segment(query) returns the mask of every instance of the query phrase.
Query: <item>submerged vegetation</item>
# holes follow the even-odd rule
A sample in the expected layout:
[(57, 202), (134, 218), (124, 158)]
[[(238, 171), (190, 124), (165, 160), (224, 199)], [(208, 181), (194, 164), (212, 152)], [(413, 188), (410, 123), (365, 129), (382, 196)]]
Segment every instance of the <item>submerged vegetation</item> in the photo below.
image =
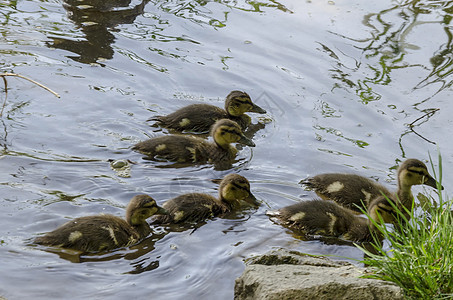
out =
[[(433, 205), (423, 208), (423, 213), (415, 214), (415, 210), (407, 211), (396, 210), (400, 217), (398, 223), (394, 226), (393, 230), (383, 225), (375, 224), (389, 243), (390, 250), (386, 250), (380, 247), (376, 242), (374, 246), (376, 254), (361, 248), (366, 254), (363, 263), (371, 267), (374, 272), (366, 277), (385, 280), (394, 282), (402, 288), (407, 298), (412, 299), (453, 299), (453, 210), (453, 200), (444, 200), (439, 188), (438, 193), (438, 202), (431, 198)], [(439, 155), (439, 182), (441, 182), (442, 164)], [(411, 219), (405, 218), (410, 213)]]

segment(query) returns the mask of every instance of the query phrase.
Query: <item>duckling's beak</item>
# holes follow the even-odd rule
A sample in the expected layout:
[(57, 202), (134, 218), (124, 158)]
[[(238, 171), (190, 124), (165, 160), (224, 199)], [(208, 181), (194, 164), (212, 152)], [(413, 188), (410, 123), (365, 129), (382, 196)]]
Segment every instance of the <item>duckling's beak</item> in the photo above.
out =
[[(429, 175), (427, 175), (428, 180), (423, 184), (433, 187), (435, 189), (437, 189), (438, 182), (432, 177)], [(441, 184), (441, 190), (444, 190), (444, 188)]]
[(249, 193), (249, 196), (243, 200), (246, 201), (248, 203), (249, 203), (255, 206), (260, 206), (261, 204), (255, 197), (252, 193)]
[(169, 212), (165, 209), (163, 207), (157, 206), (158, 209), (156, 213), (154, 214), (159, 215), (169, 215)]
[(239, 143), (252, 147), (255, 147), (256, 146), (254, 142), (250, 139), (248, 138), (244, 135), (242, 135), (238, 142)]
[(266, 113), (266, 110), (262, 109), (262, 108), (255, 104), (253, 104), (253, 106), (251, 110), (249, 111), (251, 112), (263, 114)]

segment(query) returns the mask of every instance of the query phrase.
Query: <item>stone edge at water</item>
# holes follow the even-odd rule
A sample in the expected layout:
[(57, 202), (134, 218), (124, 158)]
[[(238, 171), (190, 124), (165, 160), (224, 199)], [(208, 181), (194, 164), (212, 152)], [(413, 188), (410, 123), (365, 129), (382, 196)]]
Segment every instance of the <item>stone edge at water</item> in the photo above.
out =
[(389, 282), (373, 279), (360, 278), (366, 269), (357, 267), (347, 262), (335, 261), (321, 257), (315, 257), (292, 251), (282, 250), (272, 251), (264, 255), (258, 256), (248, 260), (247, 265), (242, 275), (236, 279), (234, 299), (241, 300), (264, 299), (268, 300), (303, 299), (361, 299), (372, 299), (379, 300), (390, 299), (395, 300), (404, 299), (402, 290), (394, 284)]

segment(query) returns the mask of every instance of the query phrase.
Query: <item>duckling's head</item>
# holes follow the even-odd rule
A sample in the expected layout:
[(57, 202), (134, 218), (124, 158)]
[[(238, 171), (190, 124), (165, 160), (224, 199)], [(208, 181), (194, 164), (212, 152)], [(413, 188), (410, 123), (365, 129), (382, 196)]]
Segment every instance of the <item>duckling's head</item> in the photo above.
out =
[(231, 91), (225, 101), (225, 109), (229, 115), (234, 116), (240, 116), (246, 112), (251, 112), (260, 113), (262, 114), (267, 112), (260, 107), (253, 103), (250, 97), (247, 93), (240, 91)]
[(220, 198), (224, 201), (228, 203), (233, 206), (238, 202), (243, 200), (254, 205), (259, 206), (260, 204), (251, 192), (250, 189), (250, 184), (248, 180), (244, 177), (240, 175), (236, 174), (229, 174), (223, 178), (220, 184), (219, 190)]
[(254, 142), (245, 136), (242, 131), (239, 125), (234, 121), (227, 119), (221, 119), (216, 122), (212, 127), (211, 134), (215, 142), (220, 146), (224, 148), (227, 147), (231, 143), (239, 143), (247, 145), (253, 147), (255, 146)]
[(133, 197), (130, 201), (127, 207), (126, 212), (126, 220), (129, 224), (134, 225), (139, 225), (144, 223), (146, 219), (150, 217), (155, 214), (169, 214), (166, 210), (161, 207), (157, 205), (156, 201), (148, 195), (143, 194), (139, 195)]
[(385, 223), (394, 223), (397, 219), (397, 213), (395, 209), (395, 204), (392, 205), (391, 200), (383, 196), (379, 196), (372, 201), (368, 208), (369, 217), (378, 223), (381, 223), (381, 219)]
[[(413, 185), (419, 185), (424, 184), (432, 187), (437, 189), (437, 181), (430, 175), (426, 166), (422, 161), (415, 159), (408, 159), (402, 163), (398, 170), (398, 178), (400, 185), (409, 187)], [(443, 189), (443, 186), (440, 187)]]

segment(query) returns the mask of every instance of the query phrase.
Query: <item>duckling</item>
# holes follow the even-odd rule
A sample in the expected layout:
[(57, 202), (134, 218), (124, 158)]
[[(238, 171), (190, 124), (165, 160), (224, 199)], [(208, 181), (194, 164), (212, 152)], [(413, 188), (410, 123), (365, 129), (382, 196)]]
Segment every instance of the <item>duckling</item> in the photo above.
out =
[(152, 224), (165, 224), (191, 222), (201, 222), (209, 218), (221, 215), (239, 207), (241, 199), (255, 206), (261, 205), (250, 191), (250, 182), (244, 177), (237, 174), (228, 174), (221, 180), (219, 188), (219, 199), (208, 194), (196, 193), (190, 193), (181, 195), (167, 201), (162, 205), (164, 209), (168, 211), (169, 215), (160, 215), (153, 218)]
[(207, 162), (216, 164), (224, 162), (231, 162), (235, 157), (238, 150), (229, 144), (234, 143), (241, 143), (253, 147), (256, 145), (249, 138), (245, 137), (239, 125), (234, 121), (227, 119), (220, 119), (213, 126), (211, 132), (214, 142), (209, 142), (201, 138), (191, 136), (175, 135), (162, 136), (154, 138), (138, 143), (132, 147), (132, 149), (146, 155), (152, 159), (160, 158), (172, 161), (180, 162), (201, 163)]
[(368, 178), (353, 174), (331, 173), (322, 174), (302, 180), (299, 183), (315, 191), (317, 195), (326, 200), (332, 200), (349, 209), (360, 212), (360, 208), (366, 209), (373, 199), (383, 194), (392, 199), (402, 202), (406, 208), (410, 209), (412, 205), (413, 197), (411, 190), (411, 186), (424, 184), (437, 189), (437, 182), (429, 173), (425, 164), (419, 160), (415, 159), (407, 159), (400, 166), (397, 173), (398, 183), (398, 187), (395, 193), (390, 192), (387, 188)]
[(220, 119), (230, 119), (236, 122), (244, 129), (251, 123), (251, 118), (243, 113), (247, 112), (251, 112), (263, 114), (267, 112), (266, 111), (252, 102), (251, 98), (247, 93), (240, 91), (232, 91), (227, 95), (225, 102), (225, 109), (220, 108), (209, 104), (193, 104), (182, 108), (166, 116), (156, 116), (149, 119), (146, 121), (156, 121), (160, 126), (179, 131), (202, 132), (207, 132), (216, 121)]
[[(310, 235), (318, 235), (336, 237), (345, 240), (356, 242), (369, 242), (373, 241), (373, 234), (379, 234), (370, 220), (356, 215), (353, 211), (343, 207), (332, 201), (327, 201), (320, 199), (315, 199), (302, 202), (282, 208), (276, 211), (267, 212), (266, 214), (279, 220), (283, 226), (287, 227), (295, 231)], [(385, 197), (381, 196), (374, 199), (370, 204), (368, 211), (370, 218), (378, 223), (382, 220), (385, 223), (394, 223), (396, 220), (396, 214), (394, 209)]]
[(82, 251), (83, 252), (94, 252), (107, 251), (122, 247), (126, 247), (136, 243), (150, 234), (151, 230), (149, 225), (145, 220), (155, 214), (166, 214), (167, 212), (156, 204), (156, 201), (147, 195), (137, 195), (132, 198), (129, 203), (126, 210), (126, 220), (116, 216), (104, 214), (77, 218), (64, 224), (53, 231), (34, 239), (34, 243), (47, 246), (54, 246)]

